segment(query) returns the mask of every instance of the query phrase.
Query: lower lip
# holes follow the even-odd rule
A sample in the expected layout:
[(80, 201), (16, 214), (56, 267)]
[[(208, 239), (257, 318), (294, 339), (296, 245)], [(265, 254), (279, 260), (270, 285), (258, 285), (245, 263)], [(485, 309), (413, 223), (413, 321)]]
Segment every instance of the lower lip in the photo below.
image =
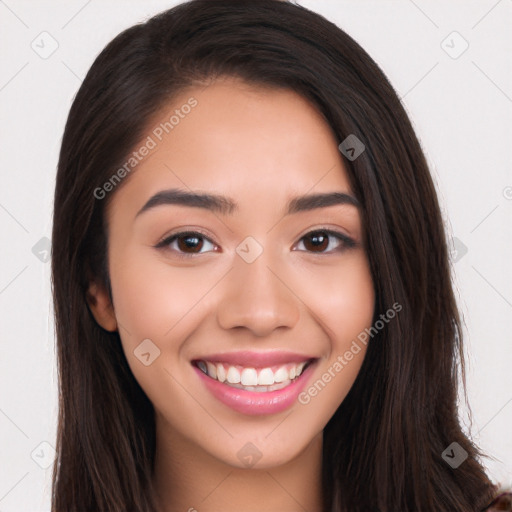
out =
[(316, 364), (314, 360), (301, 374), (298, 378), (294, 379), (289, 385), (282, 389), (268, 392), (256, 392), (239, 389), (222, 383), (208, 376), (198, 368), (193, 365), (194, 369), (209, 391), (221, 402), (238, 412), (248, 415), (258, 415), (273, 414), (281, 412), (287, 409), (294, 403), (305, 386), (308, 378)]

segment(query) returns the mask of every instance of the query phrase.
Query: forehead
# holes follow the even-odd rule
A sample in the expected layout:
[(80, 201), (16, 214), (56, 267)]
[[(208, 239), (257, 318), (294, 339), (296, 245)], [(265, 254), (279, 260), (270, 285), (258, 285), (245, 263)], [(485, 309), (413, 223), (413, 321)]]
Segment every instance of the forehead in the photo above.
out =
[(264, 88), (251, 85), (234, 78), (223, 78), (207, 86), (191, 87), (176, 97), (161, 109), (149, 122), (143, 139), (152, 141), (153, 150), (137, 164), (120, 191), (127, 204), (140, 205), (141, 200), (162, 189), (175, 187), (212, 192), (236, 197), (241, 202), (257, 195), (266, 196), (270, 201), (285, 202), (291, 195), (337, 190), (350, 191), (349, 181), (334, 133), (320, 112), (306, 99), (289, 89)]

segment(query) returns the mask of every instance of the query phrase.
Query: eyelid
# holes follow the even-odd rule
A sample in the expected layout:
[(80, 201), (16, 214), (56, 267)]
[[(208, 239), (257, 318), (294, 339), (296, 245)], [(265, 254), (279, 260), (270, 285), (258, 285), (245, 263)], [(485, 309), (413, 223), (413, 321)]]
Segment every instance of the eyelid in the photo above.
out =
[[(322, 232), (326, 233), (339, 239), (341, 243), (341, 250), (353, 248), (358, 246), (359, 242), (352, 237), (344, 233), (338, 229), (325, 226), (321, 226), (317, 227), (308, 228), (306, 232), (301, 235), (295, 245), (299, 243), (307, 236), (313, 233)], [(322, 252), (306, 251), (301, 250), (301, 252), (307, 252), (311, 254), (315, 254), (322, 255), (331, 254), (337, 251), (337, 249), (326, 252)]]
[(298, 240), (299, 240), (312, 233), (321, 232), (326, 232), (340, 237), (341, 238), (353, 240), (355, 242), (356, 242), (355, 238), (350, 235), (342, 230), (342, 228), (335, 226), (324, 225), (320, 224), (320, 225), (313, 226), (308, 228), (300, 235), (299, 234)]
[(172, 231), (161, 238), (154, 247), (159, 248), (168, 245), (169, 241), (173, 238), (178, 236), (198, 234), (202, 235), (206, 239), (214, 245), (219, 246), (214, 240), (212, 236), (201, 228), (178, 228)]
[[(174, 255), (172, 257), (183, 261), (193, 261), (198, 256), (215, 252), (222, 252), (217, 250), (220, 246), (213, 241), (209, 235), (205, 234), (203, 230), (199, 228), (189, 229), (185, 229), (181, 228), (164, 236), (154, 247), (157, 249), (167, 252), (168, 251)], [(170, 245), (176, 241), (180, 237), (189, 235), (192, 236), (199, 235), (206, 241), (214, 246), (214, 249), (198, 253), (189, 253), (171, 248)]]

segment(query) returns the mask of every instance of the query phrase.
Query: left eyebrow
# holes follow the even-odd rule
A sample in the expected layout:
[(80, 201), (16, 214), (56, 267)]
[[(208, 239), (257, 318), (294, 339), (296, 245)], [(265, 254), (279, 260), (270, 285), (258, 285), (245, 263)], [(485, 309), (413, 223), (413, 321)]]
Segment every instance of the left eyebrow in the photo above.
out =
[(337, 205), (350, 205), (360, 209), (360, 203), (355, 197), (349, 194), (341, 192), (333, 192), (329, 193), (311, 194), (293, 198), (288, 204), (288, 208), (286, 214), (287, 215), (303, 211), (305, 211)]
[[(189, 192), (184, 190), (176, 189), (170, 189), (161, 191), (152, 196), (137, 213), (136, 217), (145, 212), (158, 206), (176, 204), (189, 207), (196, 207), (205, 209), (223, 214), (231, 214), (238, 210), (238, 204), (231, 198), (214, 194)], [(293, 198), (289, 202), (287, 206), (286, 215), (337, 205), (349, 205), (359, 208), (361, 203), (352, 195), (342, 192), (332, 192), (328, 193), (310, 194)]]

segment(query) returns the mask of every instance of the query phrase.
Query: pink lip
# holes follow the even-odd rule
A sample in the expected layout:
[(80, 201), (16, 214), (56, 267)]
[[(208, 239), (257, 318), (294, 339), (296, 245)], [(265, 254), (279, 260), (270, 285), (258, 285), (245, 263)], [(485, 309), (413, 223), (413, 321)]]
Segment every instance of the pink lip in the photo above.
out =
[(315, 366), (316, 361), (313, 361), (291, 384), (279, 390), (268, 392), (254, 392), (240, 389), (227, 385), (216, 380), (203, 373), (200, 369), (193, 365), (194, 370), (210, 392), (221, 402), (235, 410), (243, 414), (250, 415), (260, 415), (278, 413), (288, 408), (297, 400), (298, 396), (304, 388)]
[(298, 363), (316, 358), (314, 356), (282, 351), (269, 351), (265, 352), (243, 351), (236, 351), (238, 352), (220, 353), (194, 358), (195, 361), (201, 360), (219, 363), (223, 362), (232, 365), (239, 365), (245, 367), (261, 368), (273, 366), (281, 364), (292, 363)]

